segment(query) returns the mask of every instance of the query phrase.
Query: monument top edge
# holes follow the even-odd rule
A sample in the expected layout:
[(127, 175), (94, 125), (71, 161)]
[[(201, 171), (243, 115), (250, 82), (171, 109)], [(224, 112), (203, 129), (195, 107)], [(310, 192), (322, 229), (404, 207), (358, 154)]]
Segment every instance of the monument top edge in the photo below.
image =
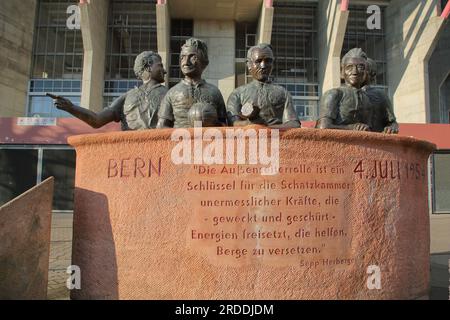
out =
[[(348, 144), (355, 143), (394, 145), (417, 148), (430, 152), (436, 151), (436, 145), (428, 141), (418, 139), (411, 136), (392, 135), (383, 133), (356, 131), (349, 131), (330, 129), (300, 128), (284, 129), (279, 130), (279, 134), (280, 140), (289, 140), (293, 139), (322, 141), (327, 140), (331, 142)], [(139, 143), (151, 141), (171, 140), (172, 134), (176, 129), (180, 135), (188, 133), (193, 140), (201, 131), (202, 135), (207, 131), (212, 129), (217, 130), (222, 133), (224, 139), (228, 131), (237, 134), (241, 130), (248, 134), (251, 129), (255, 134), (264, 131), (270, 137), (273, 129), (258, 125), (251, 125), (251, 126), (236, 128), (238, 127), (193, 128), (148, 130), (132, 131), (123, 131), (77, 135), (68, 137), (68, 143), (74, 147), (79, 147), (87, 145), (106, 144), (113, 144), (127, 142)]]

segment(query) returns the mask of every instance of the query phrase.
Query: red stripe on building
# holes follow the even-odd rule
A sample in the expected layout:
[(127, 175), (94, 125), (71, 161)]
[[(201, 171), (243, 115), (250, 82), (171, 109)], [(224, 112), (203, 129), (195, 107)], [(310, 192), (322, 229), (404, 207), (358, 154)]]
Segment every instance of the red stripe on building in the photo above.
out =
[[(94, 129), (83, 122), (75, 118), (58, 118), (56, 126), (25, 126), (17, 125), (18, 118), (0, 118), (0, 144), (67, 144), (67, 137), (74, 135), (120, 131), (121, 127), (119, 123), (111, 123), (99, 129)], [(437, 145), (437, 149), (446, 149), (450, 150), (450, 124), (400, 124), (400, 136), (410, 136), (422, 140), (429, 141)], [(315, 122), (311, 121), (303, 121), (302, 126), (306, 128), (314, 128)]]
[(340, 7), (341, 11), (348, 11), (349, 1), (350, 0), (341, 0), (341, 2)]
[(450, 13), (450, 1), (448, 1), (443, 11), (442, 12), (441, 17), (445, 19), (447, 19), (449, 17)]
[(99, 129), (94, 129), (83, 122), (75, 118), (61, 118), (57, 119), (56, 126), (25, 126), (17, 124), (19, 118), (0, 118), (0, 144), (67, 144), (67, 137), (74, 135), (93, 133), (98, 133), (116, 131), (120, 131), (121, 127), (119, 123), (111, 123)]

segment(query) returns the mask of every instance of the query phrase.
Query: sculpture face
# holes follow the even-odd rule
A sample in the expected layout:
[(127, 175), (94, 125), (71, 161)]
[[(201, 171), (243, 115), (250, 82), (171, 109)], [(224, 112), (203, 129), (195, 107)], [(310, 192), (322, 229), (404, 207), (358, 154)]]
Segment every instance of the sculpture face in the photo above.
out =
[(166, 73), (166, 72), (163, 66), (161, 59), (157, 58), (158, 57), (153, 57), (153, 64), (149, 67), (145, 68), (145, 69), (142, 73), (141, 77), (144, 82), (148, 82), (149, 80), (153, 80), (157, 82), (157, 83), (161, 83), (165, 81), (164, 77)]
[(151, 68), (151, 78), (155, 80), (159, 83), (161, 83), (165, 81), (164, 77), (167, 72), (165, 70), (162, 62), (161, 59), (157, 58), (155, 58)]
[(365, 82), (367, 78), (367, 65), (366, 61), (362, 58), (349, 58), (346, 62), (342, 71), (345, 82), (347, 84), (360, 89)]
[(274, 59), (272, 51), (269, 49), (263, 49), (257, 48), (252, 51), (251, 55), (251, 59), (248, 63), (248, 68), (253, 78), (259, 81), (263, 82), (267, 81), (271, 73), (273, 66), (273, 61)]
[(200, 78), (202, 73), (204, 69), (204, 66), (199, 55), (198, 50), (194, 47), (183, 47), (180, 54), (180, 65), (182, 73), (186, 76), (193, 78)]

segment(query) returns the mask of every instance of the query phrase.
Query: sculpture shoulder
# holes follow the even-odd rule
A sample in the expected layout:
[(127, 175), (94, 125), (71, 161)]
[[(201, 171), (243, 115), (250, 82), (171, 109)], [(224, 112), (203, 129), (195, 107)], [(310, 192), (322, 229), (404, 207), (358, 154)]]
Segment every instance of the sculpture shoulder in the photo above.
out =
[(217, 86), (214, 85), (207, 82), (205, 82), (203, 86), (204, 86), (204, 88), (212, 93), (216, 94), (220, 94), (221, 96), (221, 93)]
[(159, 86), (158, 86), (152, 90), (152, 93), (159, 95), (166, 95), (168, 91), (168, 90), (165, 86), (161, 85)]
[(240, 95), (244, 92), (249, 91), (247, 90), (251, 90), (251, 85), (249, 84), (244, 84), (246, 85), (242, 85), (233, 90), (232, 95)]
[(344, 94), (342, 88), (334, 88), (325, 92), (322, 96), (323, 99), (328, 98), (341, 98), (343, 95)]
[(388, 96), (384, 90), (369, 86), (366, 90), (366, 94), (369, 98), (372, 103), (383, 105), (387, 105), (391, 104), (389, 96)]
[(174, 97), (175, 96), (185, 92), (187, 90), (185, 85), (181, 82), (179, 82), (171, 88), (169, 89), (166, 88), (166, 97), (169, 99)]
[(343, 90), (340, 88), (334, 88), (325, 92), (320, 99), (320, 104), (321, 114), (329, 112), (329, 110), (333, 110), (340, 105), (341, 100), (342, 101), (344, 94)]
[(138, 87), (134, 87), (134, 88), (129, 90), (126, 94), (127, 99), (128, 98), (139, 95), (140, 91)]
[(276, 84), (272, 84), (270, 88), (274, 91), (281, 94), (281, 93), (288, 94), (289, 92), (282, 86)]

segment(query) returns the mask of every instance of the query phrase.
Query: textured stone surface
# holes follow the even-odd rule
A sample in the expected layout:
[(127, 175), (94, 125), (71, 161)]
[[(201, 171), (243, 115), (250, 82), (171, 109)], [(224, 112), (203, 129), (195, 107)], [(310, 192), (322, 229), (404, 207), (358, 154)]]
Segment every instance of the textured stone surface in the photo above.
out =
[(0, 1), (0, 67), (2, 71), (2, 76), (0, 79), (0, 98), (0, 117), (23, 116), (26, 112), (28, 84), (29, 77), (31, 73), (31, 69), (33, 42), (33, 38), (35, 26), (36, 0), (26, 0), (22, 1)]
[(0, 208), (0, 238), (2, 242), (0, 249), (0, 299), (47, 299), (47, 288), (49, 261), (51, 217), (54, 179), (51, 177)]
[[(222, 165), (204, 166), (218, 171), (200, 175), (198, 166), (172, 164), (171, 151), (176, 144), (170, 140), (172, 129), (90, 135), (71, 137), (68, 141), (77, 149), (77, 160), (72, 264), (79, 265), (82, 271), (81, 290), (72, 290), (72, 298), (121, 299), (413, 299), (427, 295), (429, 286), (429, 219), (427, 203), (427, 158), (435, 145), (411, 138), (373, 133), (307, 129), (294, 129), (280, 132), (280, 167), (284, 172), (264, 177), (258, 173), (220, 173)], [(280, 205), (265, 205), (206, 207), (201, 200), (245, 200), (265, 197), (281, 201)], [(283, 180), (306, 184), (310, 182), (345, 185), (345, 188), (305, 187), (297, 189), (281, 188)], [(233, 190), (188, 190), (193, 186), (206, 181), (235, 185)], [(379, 266), (381, 274), (381, 289), (368, 290), (368, 267)], [(278, 230), (288, 236), (275, 239), (243, 237), (244, 232), (269, 232)], [(294, 206), (285, 203), (288, 196), (316, 199), (316, 203), (305, 203)], [(220, 239), (198, 239), (198, 233), (230, 234)], [(248, 214), (255, 215), (255, 221), (227, 222), (227, 218), (242, 217)], [(249, 250), (245, 256), (231, 256), (231, 250)], [(255, 183), (253, 190), (240, 187), (243, 182)], [(317, 230), (326, 232), (330, 228), (336, 231), (323, 236), (317, 236)], [(322, 220), (304, 218), (310, 213), (321, 216)], [(261, 165), (241, 165), (241, 169), (255, 169)], [(295, 216), (302, 216), (303, 221), (287, 222)], [(311, 232), (309, 236), (300, 236), (300, 229)], [(261, 187), (267, 183), (276, 186), (269, 190)], [(325, 263), (326, 259), (340, 262), (332, 265)], [(330, 206), (330, 197), (340, 202)], [(288, 248), (290, 253), (281, 254), (279, 250)], [(214, 224), (220, 216), (226, 221)], [(264, 217), (273, 218), (273, 222), (263, 221)], [(226, 165), (228, 171), (238, 166)], [(296, 173), (285, 173), (296, 168)], [(232, 239), (233, 231), (239, 236)]]

